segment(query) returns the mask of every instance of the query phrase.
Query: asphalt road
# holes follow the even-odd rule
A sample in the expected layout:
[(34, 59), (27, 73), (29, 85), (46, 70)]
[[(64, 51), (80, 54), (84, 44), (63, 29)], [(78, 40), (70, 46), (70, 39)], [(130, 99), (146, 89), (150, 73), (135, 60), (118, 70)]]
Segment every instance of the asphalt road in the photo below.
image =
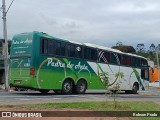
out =
[[(108, 94), (104, 91), (97, 91), (93, 90), (95, 91), (87, 91), (87, 93), (82, 95), (60, 95), (53, 93), (55, 92), (50, 92), (49, 94), (45, 95), (40, 94), (38, 91), (26, 91), (20, 92), (12, 91), (10, 92), (0, 91), (0, 105), (15, 105), (30, 104), (47, 103), (70, 102), (76, 102), (95, 101), (113, 101), (113, 97), (108, 93)], [(147, 91), (139, 91), (139, 93), (137, 94), (126, 94), (122, 92), (119, 93), (116, 98), (118, 102), (119, 101), (152, 101), (157, 103), (160, 104), (160, 88), (151, 88)]]

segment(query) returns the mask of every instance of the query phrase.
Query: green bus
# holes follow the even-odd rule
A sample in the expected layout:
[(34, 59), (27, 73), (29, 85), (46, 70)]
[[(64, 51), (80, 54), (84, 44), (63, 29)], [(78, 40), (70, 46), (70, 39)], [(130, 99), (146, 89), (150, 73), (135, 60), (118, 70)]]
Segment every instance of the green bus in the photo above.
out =
[(104, 89), (112, 90), (118, 85), (121, 90), (127, 92), (137, 93), (138, 90), (145, 90), (149, 83), (149, 66), (147, 60), (143, 57), (132, 54), (126, 53), (121, 52), (121, 51), (101, 46), (88, 43), (80, 43), (62, 39), (51, 36), (45, 33), (34, 31), (36, 32), (29, 32), (18, 34), (13, 37), (10, 54), (10, 62), (9, 81), (9, 85), (16, 87), (34, 89), (38, 90), (42, 93), (47, 93), (51, 90), (57, 93), (68, 94), (76, 93), (81, 94), (85, 93), (86, 90), (91, 89), (89, 90), (95, 89), (99, 90)]

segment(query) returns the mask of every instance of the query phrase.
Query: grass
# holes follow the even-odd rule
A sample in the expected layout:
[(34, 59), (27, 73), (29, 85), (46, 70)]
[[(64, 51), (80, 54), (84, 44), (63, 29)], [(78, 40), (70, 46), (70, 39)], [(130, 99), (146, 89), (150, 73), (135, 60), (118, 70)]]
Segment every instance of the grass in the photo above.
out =
[[(114, 107), (114, 103), (112, 102), (77, 102), (75, 103), (52, 103), (38, 104), (29, 106), (28, 105), (29, 109), (35, 108), (42, 109), (51, 109), (51, 110), (55, 108), (72, 109), (86, 110), (101, 111), (160, 111), (160, 105), (157, 104), (153, 102), (119, 102), (118, 101), (117, 106), (116, 110)], [(133, 118), (133, 119), (135, 120), (156, 120), (159, 118), (155, 117), (150, 118), (142, 117), (135, 117), (137, 118)], [(132, 118), (129, 119), (133, 120), (132, 119)]]
[(28, 109), (47, 109), (45, 108), (50, 109), (58, 108), (75, 109), (81, 109), (101, 111), (123, 111), (121, 110), (126, 111), (159, 111), (160, 109), (160, 105), (157, 104), (153, 102), (117, 102), (117, 106), (116, 110), (114, 107), (114, 103), (112, 102), (77, 102), (73, 103), (48, 103), (32, 105), (27, 106)]
[(35, 110), (44, 110), (61, 109), (79, 109), (88, 110), (105, 111), (160, 111), (160, 105), (153, 102), (117, 102), (117, 108), (114, 108), (114, 103), (111, 101), (102, 102), (83, 102), (65, 103), (45, 103), (41, 104), (25, 105), (2, 105), (1, 104), (0, 109), (6, 108), (7, 109), (14, 109), (18, 108), (18, 109)]
[[(36, 111), (43, 110), (77, 110), (83, 110), (100, 111), (160, 111), (160, 105), (153, 102), (117, 102), (117, 106), (116, 110), (114, 107), (114, 103), (110, 101), (106, 101), (102, 102), (83, 102), (65, 103), (47, 103), (41, 104), (27, 105), (23, 105), (19, 106), (9, 105), (5, 106), (5, 105), (0, 106), (1, 110), (8, 108), (8, 110), (38, 110)], [(138, 118), (134, 118), (134, 120), (142, 120), (147, 119), (156, 120), (159, 118), (150, 118), (136, 117)]]

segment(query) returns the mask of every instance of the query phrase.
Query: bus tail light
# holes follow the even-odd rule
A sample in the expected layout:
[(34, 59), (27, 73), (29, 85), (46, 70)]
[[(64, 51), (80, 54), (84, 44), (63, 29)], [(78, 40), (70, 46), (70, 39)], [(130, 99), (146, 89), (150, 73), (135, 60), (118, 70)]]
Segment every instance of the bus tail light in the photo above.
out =
[(34, 77), (35, 73), (35, 68), (30, 68), (30, 75)]

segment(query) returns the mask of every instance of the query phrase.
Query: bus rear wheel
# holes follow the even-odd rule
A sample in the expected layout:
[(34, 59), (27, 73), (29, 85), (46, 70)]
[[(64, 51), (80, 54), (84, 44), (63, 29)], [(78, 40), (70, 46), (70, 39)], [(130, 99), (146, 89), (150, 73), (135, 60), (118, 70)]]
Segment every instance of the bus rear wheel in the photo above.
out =
[(42, 92), (40, 93), (42, 94), (46, 94), (50, 91), (48, 90), (42, 89), (38, 91)]
[(71, 94), (72, 92), (73, 85), (71, 80), (65, 80), (62, 85), (62, 92), (61, 90), (62, 94)]
[(87, 88), (87, 84), (85, 80), (79, 80), (76, 86), (76, 93), (79, 94), (84, 94)]

